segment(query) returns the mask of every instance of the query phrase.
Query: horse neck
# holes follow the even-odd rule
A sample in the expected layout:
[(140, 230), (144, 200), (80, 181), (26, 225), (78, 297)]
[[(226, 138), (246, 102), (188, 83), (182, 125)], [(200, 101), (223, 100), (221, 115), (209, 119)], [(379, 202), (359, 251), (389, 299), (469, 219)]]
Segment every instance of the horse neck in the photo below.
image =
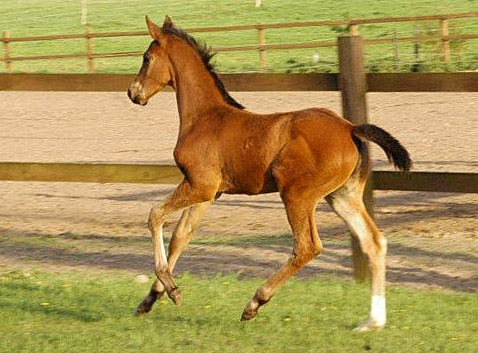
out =
[(180, 50), (170, 51), (170, 55), (174, 72), (173, 76), (180, 119), (180, 129), (185, 130), (190, 129), (193, 124), (205, 114), (216, 107), (224, 106), (225, 102), (215, 83), (213, 78), (206, 68), (198, 54), (194, 50), (186, 44), (177, 42), (175, 46)]

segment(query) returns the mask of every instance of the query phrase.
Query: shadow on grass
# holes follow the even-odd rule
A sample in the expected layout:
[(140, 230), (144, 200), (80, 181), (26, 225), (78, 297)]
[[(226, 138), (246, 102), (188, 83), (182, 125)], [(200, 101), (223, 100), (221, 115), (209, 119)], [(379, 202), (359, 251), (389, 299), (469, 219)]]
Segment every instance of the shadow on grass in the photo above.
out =
[[(60, 318), (71, 319), (87, 323), (90, 322), (97, 322), (102, 320), (102, 315), (100, 314), (84, 311), (82, 309), (74, 310), (51, 306), (44, 307), (37, 303), (32, 302), (32, 303), (19, 302), (17, 301), (7, 302), (0, 299), (0, 307), (17, 312), (20, 310), (21, 311), (38, 314), (42, 314), (50, 316), (55, 316)], [(24, 297), (31, 297), (31, 293), (24, 293)], [(23, 295), (20, 293), (15, 293), (15, 295)], [(98, 300), (102, 300), (99, 297)]]
[[(0, 248), (0, 256), (15, 263), (32, 262), (58, 267), (65, 266), (71, 267), (82, 266), (96, 269), (125, 270), (143, 273), (152, 273), (152, 258), (149, 237), (126, 237), (131, 249), (120, 247), (121, 253), (115, 253), (114, 243), (120, 243), (117, 237), (100, 235), (81, 235), (68, 233), (60, 236), (65, 240), (75, 239), (80, 243), (85, 240), (94, 240), (100, 242), (103, 249), (92, 247), (92, 251), (88, 251), (89, 242), (85, 241), (81, 249), (67, 248), (48, 243), (27, 243), (18, 236), (12, 241), (4, 242)], [(292, 238), (288, 233), (277, 236), (267, 237), (242, 237), (224, 239), (220, 241), (196, 240), (189, 250), (185, 252), (178, 263), (177, 272), (181, 273), (186, 271), (198, 276), (213, 276), (219, 274), (237, 274), (241, 277), (268, 277), (284, 263), (291, 250)], [(419, 266), (421, 258), (436, 259), (442, 266), (445, 261), (453, 260), (473, 264), (478, 264), (477, 256), (458, 253), (444, 253), (425, 250), (400, 244), (389, 244), (389, 254), (407, 257), (407, 265), (388, 267), (387, 280), (393, 283), (412, 283), (429, 285), (455, 291), (478, 292), (478, 277), (464, 278), (439, 272), (429, 267)], [(297, 277), (302, 278), (324, 276), (351, 277), (351, 263), (349, 239), (344, 240), (326, 243), (324, 253), (299, 272)], [(37, 238), (43, 236), (36, 233)], [(418, 264), (413, 266), (414, 261)]]

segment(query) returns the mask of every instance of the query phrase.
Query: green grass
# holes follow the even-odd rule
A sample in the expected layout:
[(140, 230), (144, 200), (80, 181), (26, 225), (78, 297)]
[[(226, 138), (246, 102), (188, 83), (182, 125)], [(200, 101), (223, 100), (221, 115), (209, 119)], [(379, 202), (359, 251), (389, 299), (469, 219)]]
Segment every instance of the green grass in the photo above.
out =
[[(476, 11), (476, 0), (424, 0), (419, 2), (383, 0), (378, 1), (360, 0), (339, 1), (323, 0), (306, 0), (291, 2), (280, 0), (264, 0), (264, 7), (257, 9), (252, 0), (196, 0), (190, 1), (164, 0), (160, 1), (142, 0), (127, 2), (120, 0), (88, 0), (88, 22), (93, 32), (145, 30), (144, 15), (148, 15), (160, 24), (165, 14), (171, 15), (174, 21), (183, 28), (265, 23), (419, 15)], [(1, 10), (9, 14), (0, 18), (0, 30), (8, 30), (13, 37), (74, 33), (81, 33), (85, 31), (80, 22), (80, 0), (21, 0), (4, 2)], [(333, 47), (320, 49), (267, 51), (268, 70), (286, 72), (337, 71), (336, 51)], [(440, 47), (433, 43), (421, 43), (420, 71), (438, 71), (472, 69), (478, 69), (478, 40), (452, 42), (452, 64), (444, 64), (440, 58)], [(344, 31), (344, 27), (318, 27), (266, 31), (267, 43), (289, 43), (316, 40), (333, 40)], [(437, 34), (438, 21), (431, 22), (378, 24), (361, 26), (360, 33), (366, 38), (392, 38), (394, 31), (400, 36), (412, 36), (416, 28), (421, 36)], [(13, 56), (71, 53), (85, 53), (85, 40), (67, 40), (58, 42), (11, 43), (11, 52)], [(14, 71), (31, 72), (87, 72), (86, 60), (44, 61), (13, 62)], [(235, 52), (231, 53), (220, 53), (217, 57), (217, 67), (222, 72), (258, 71), (258, 54), (254, 52)], [(372, 71), (394, 71), (393, 46), (389, 44), (368, 46), (366, 51), (368, 68)], [(149, 38), (131, 38), (97, 39), (94, 44), (94, 52), (141, 51), (145, 49)], [(213, 46), (257, 44), (257, 33), (252, 31), (197, 34)], [(140, 64), (140, 58), (124, 58), (120, 59), (95, 59), (97, 72), (136, 72)], [(449, 21), (451, 34), (478, 33), (478, 22), (475, 18)], [(410, 71), (414, 60), (413, 43), (398, 43), (400, 71)], [(321, 54), (318, 65), (311, 61), (315, 53)], [(4, 65), (0, 65), (0, 70), (5, 70)]]
[(478, 297), (472, 294), (453, 294), (393, 287), (388, 290), (389, 321), (387, 328), (379, 332), (363, 334), (353, 332), (352, 328), (366, 317), (368, 309), (368, 290), (366, 286), (338, 280), (291, 280), (253, 321), (244, 323), (238, 320), (244, 305), (259, 284), (260, 280), (240, 280), (234, 277), (216, 277), (208, 279), (199, 279), (186, 275), (177, 279), (184, 296), (183, 307), (175, 308), (169, 300), (162, 299), (149, 315), (138, 318), (131, 315), (139, 299), (147, 292), (149, 285), (135, 282), (132, 275), (104, 273), (85, 274), (74, 272), (57, 274), (42, 272), (11, 272), (0, 275), (0, 352), (20, 352), (168, 352), (361, 352), (369, 350), (379, 352), (474, 352), (478, 343), (476, 338), (478, 309)]

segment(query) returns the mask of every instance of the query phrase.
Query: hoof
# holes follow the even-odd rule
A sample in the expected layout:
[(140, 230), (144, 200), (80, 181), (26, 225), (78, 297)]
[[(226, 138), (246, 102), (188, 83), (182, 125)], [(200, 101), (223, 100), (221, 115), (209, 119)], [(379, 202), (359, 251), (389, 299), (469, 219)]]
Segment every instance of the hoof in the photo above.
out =
[(384, 328), (385, 324), (386, 323), (380, 324), (375, 322), (367, 321), (367, 322), (359, 326), (354, 329), (355, 332), (365, 332), (378, 331)]
[(240, 320), (243, 321), (247, 321), (253, 319), (257, 314), (257, 309), (256, 311), (252, 310), (244, 309)]
[(146, 314), (151, 311), (151, 310), (153, 306), (156, 301), (162, 295), (152, 291), (144, 298), (135, 310), (134, 313), (137, 316)]
[(140, 316), (146, 314), (150, 312), (152, 308), (152, 305), (143, 301), (144, 302), (141, 302), (135, 310), (134, 313), (135, 316)]
[(173, 302), (176, 306), (181, 306), (182, 300), (182, 294), (179, 288), (175, 288), (169, 293), (168, 294), (169, 297)]

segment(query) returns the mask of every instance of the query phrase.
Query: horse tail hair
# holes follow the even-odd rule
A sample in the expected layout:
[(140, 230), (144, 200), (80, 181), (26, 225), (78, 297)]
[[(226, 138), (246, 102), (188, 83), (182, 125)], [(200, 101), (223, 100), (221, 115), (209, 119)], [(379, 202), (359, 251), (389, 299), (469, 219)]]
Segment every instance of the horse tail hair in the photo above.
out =
[(402, 171), (409, 171), (412, 165), (412, 161), (408, 152), (399, 141), (386, 131), (372, 124), (365, 124), (361, 125), (355, 126), (352, 129), (352, 133), (355, 138), (359, 138), (361, 140), (368, 140), (377, 144), (383, 149), (389, 161), (398, 169)]

